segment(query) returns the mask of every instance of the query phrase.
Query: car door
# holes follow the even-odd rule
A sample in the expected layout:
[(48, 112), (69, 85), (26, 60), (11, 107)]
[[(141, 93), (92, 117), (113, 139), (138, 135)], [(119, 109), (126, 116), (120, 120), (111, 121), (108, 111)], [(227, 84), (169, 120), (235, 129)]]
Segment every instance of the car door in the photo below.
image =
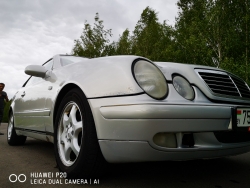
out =
[[(51, 90), (47, 87), (49, 83), (45, 80), (45, 78), (36, 77), (32, 76), (27, 82), (22, 89), (20, 89), (15, 98), (14, 112), (15, 122), (16, 127), (22, 128), (23, 130), (28, 131), (40, 131), (41, 133), (45, 132), (45, 128), (44, 123), (45, 119), (50, 115), (50, 109), (49, 109), (45, 107), (46, 101), (46, 100), (50, 94)], [(53, 63), (53, 59), (48, 60), (43, 66), (48, 70), (52, 70)]]

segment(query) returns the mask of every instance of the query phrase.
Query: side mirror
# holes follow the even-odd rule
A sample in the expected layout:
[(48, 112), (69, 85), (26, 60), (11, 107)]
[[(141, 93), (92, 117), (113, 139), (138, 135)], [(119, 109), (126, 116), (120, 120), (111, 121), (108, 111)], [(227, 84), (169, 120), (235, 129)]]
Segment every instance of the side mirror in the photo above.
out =
[(48, 70), (44, 67), (40, 65), (30, 65), (25, 68), (25, 73), (28, 75), (34, 76), (36, 77), (40, 77), (44, 78), (46, 74), (46, 73)]

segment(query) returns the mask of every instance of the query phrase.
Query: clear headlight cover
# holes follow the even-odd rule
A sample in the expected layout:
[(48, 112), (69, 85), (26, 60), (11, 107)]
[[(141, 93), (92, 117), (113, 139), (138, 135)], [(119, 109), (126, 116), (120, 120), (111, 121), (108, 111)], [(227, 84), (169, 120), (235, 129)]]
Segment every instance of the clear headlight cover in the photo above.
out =
[(193, 89), (187, 80), (180, 76), (174, 76), (173, 81), (173, 85), (176, 90), (180, 95), (186, 99), (191, 100), (195, 99), (194, 98), (194, 91)]
[(158, 99), (163, 99), (167, 96), (168, 90), (168, 86), (165, 78), (161, 71), (160, 71), (158, 67), (157, 67), (153, 64), (147, 61), (143, 60), (138, 60), (134, 65), (133, 69), (135, 78), (140, 87), (150, 96), (153, 98)]

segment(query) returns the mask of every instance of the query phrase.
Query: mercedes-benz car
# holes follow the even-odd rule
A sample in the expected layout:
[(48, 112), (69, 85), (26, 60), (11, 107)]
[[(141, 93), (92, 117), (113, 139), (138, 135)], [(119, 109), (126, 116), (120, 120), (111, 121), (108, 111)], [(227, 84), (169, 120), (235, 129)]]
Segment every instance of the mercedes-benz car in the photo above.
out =
[(174, 160), (185, 160), (220, 157), (241, 154), (250, 151), (250, 89), (246, 82), (237, 76), (227, 71), (212, 67), (165, 62), (153, 62), (147, 58), (135, 56), (113, 56), (89, 59), (81, 57), (62, 55), (56, 55), (42, 65), (30, 65), (24, 70), (30, 77), (15, 95), (9, 111), (9, 120), (7, 132), (7, 138), (9, 145), (15, 145), (24, 144), (27, 136), (54, 143), (56, 161), (60, 170), (67, 173), (69, 177), (79, 177), (92, 175), (100, 169), (105, 162), (116, 163)]

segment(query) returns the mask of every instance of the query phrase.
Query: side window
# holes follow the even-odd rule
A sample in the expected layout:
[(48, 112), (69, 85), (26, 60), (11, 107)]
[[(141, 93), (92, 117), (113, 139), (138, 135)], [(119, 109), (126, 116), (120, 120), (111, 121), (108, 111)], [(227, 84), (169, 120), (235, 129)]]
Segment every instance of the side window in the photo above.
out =
[[(23, 87), (26, 87), (37, 83), (43, 80), (42, 78), (38, 77), (31, 76), (24, 84)], [(42, 65), (48, 70), (52, 70), (53, 64), (53, 59), (51, 59)]]

